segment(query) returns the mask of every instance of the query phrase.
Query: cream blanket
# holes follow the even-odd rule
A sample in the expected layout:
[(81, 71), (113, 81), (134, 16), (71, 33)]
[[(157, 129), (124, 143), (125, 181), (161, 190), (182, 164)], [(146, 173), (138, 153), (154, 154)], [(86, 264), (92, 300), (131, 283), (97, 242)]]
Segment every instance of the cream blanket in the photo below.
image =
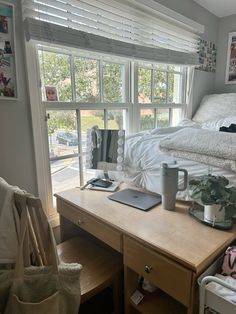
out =
[(20, 226), (20, 219), (16, 208), (14, 204), (14, 192), (17, 191), (19, 192), (21, 190), (19, 188), (9, 185), (4, 179), (0, 178), (0, 264), (6, 264), (15, 262), (16, 255), (18, 254), (19, 242)]
[(203, 129), (189, 128), (185, 128), (174, 133), (170, 134), (165, 137), (160, 141), (159, 146), (160, 150), (173, 156), (196, 161), (202, 163), (230, 170), (236, 171), (236, 133), (231, 133), (215, 131)]

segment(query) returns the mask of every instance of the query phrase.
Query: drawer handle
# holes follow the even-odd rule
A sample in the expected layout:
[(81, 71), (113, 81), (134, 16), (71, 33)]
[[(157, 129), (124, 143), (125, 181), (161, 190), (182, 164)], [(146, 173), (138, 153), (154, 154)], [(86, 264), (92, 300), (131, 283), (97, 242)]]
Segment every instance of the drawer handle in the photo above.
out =
[(84, 223), (80, 218), (77, 222), (78, 225), (82, 225)]
[(150, 273), (152, 269), (152, 266), (145, 265), (145, 268), (144, 269), (146, 273)]

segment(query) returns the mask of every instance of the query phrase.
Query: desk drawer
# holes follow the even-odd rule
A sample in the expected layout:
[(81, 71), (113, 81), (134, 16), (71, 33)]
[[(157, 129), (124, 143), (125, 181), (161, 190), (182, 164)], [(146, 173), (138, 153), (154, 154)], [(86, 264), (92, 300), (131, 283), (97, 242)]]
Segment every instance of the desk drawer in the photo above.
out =
[(179, 265), (173, 261), (152, 250), (138, 242), (137, 241), (125, 236), (124, 239), (124, 264), (139, 274), (143, 276), (148, 280), (154, 284), (171, 296), (188, 307), (190, 298), (192, 272)]
[(99, 239), (104, 242), (111, 247), (120, 252), (122, 252), (122, 234), (103, 222), (93, 217), (88, 214), (83, 212), (84, 211), (66, 203), (59, 199), (57, 199), (57, 207), (59, 214), (73, 223), (77, 225), (81, 228)]

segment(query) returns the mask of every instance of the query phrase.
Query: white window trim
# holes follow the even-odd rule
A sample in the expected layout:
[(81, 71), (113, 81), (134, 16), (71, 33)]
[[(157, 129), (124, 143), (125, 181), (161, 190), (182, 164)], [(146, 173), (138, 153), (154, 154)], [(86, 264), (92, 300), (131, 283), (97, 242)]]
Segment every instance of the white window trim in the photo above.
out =
[[(50, 167), (48, 162), (49, 158), (48, 144), (47, 127), (46, 123), (45, 118), (45, 107), (41, 105), (41, 86), (38, 74), (39, 72), (37, 60), (37, 52), (34, 43), (28, 42), (26, 45), (26, 58), (28, 74), (28, 81), (30, 100), (31, 107), (32, 125), (34, 142), (34, 146), (36, 167), (36, 175), (38, 187), (38, 193), (43, 205), (44, 205), (44, 209), (47, 215), (50, 216), (49, 209), (52, 204), (51, 197), (48, 196), (52, 194), (52, 189), (51, 180), (50, 176), (44, 174), (50, 173)], [(44, 125), (42, 121), (45, 121)]]

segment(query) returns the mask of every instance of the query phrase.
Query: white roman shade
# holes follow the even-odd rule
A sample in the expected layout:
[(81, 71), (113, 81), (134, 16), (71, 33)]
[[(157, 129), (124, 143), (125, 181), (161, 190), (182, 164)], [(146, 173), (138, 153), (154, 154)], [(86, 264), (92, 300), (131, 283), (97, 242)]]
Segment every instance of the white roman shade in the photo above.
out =
[(23, 10), (23, 15), (25, 19), (26, 31), (27, 40), (34, 39), (64, 45), (97, 51), (161, 62), (185, 64), (197, 64), (197, 56), (196, 56), (199, 34), (204, 30), (203, 26), (171, 10), (164, 7), (152, 0), (82, 0), (22, 0)]

